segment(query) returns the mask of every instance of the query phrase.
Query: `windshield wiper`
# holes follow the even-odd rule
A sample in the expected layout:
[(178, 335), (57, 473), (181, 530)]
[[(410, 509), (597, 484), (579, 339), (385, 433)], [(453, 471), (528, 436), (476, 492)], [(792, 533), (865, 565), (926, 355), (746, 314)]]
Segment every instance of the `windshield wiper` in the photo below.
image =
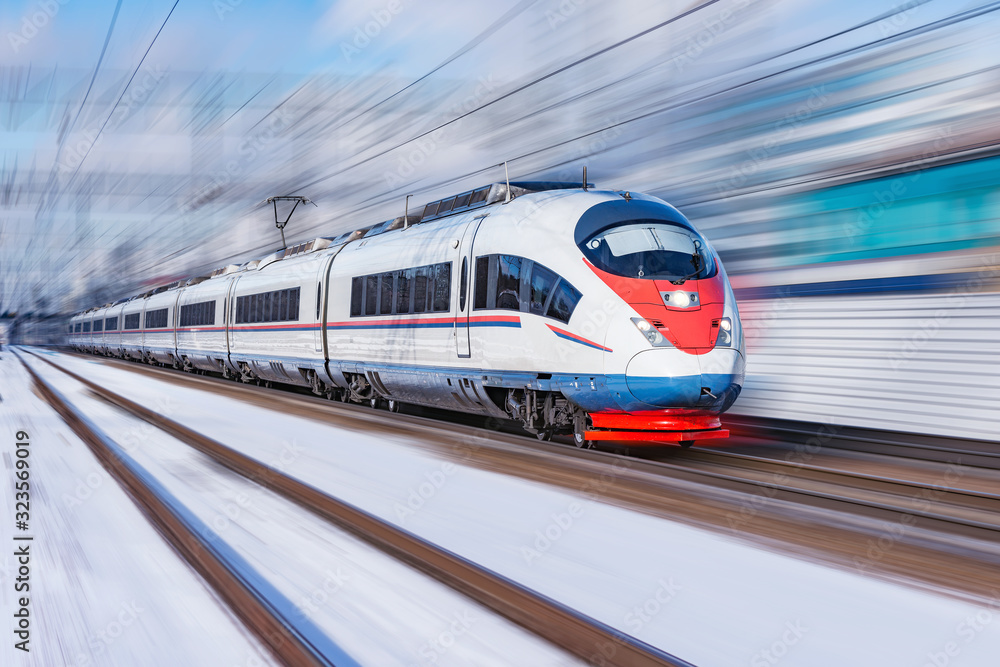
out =
[(692, 262), (695, 268), (695, 271), (675, 280), (671, 280), (670, 282), (675, 285), (680, 285), (702, 272), (703, 268), (701, 265), (701, 256), (697, 254), (692, 254)]

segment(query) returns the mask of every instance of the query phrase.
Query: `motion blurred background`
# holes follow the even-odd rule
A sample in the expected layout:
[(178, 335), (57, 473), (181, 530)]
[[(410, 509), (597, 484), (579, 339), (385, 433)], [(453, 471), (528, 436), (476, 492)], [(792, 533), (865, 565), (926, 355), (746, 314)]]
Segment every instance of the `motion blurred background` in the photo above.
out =
[(999, 2), (716, 0), (704, 2), (540, 0), (493, 2), (374, 0), (363, 2), (261, 4), (234, 0), (132, 3), (34, 0), (0, 4), (0, 334), (24, 343), (53, 342), (74, 310), (266, 253), (281, 244), (266, 196), (302, 194), (318, 204), (299, 208), (286, 230), (289, 244), (401, 216), (407, 194), (414, 205), (502, 179), (505, 160), (512, 179), (579, 180), (584, 164), (598, 187), (655, 193), (680, 208), (711, 240), (729, 270), (745, 322), (749, 360), (747, 385), (733, 413), (1000, 441), (1000, 150)]

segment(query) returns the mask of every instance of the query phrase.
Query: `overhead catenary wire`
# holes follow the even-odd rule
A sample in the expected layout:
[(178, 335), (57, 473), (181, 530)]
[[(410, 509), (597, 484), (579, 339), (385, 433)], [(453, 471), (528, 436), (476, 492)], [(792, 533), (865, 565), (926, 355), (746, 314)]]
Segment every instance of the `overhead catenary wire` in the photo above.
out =
[[(530, 157), (554, 150), (561, 146), (589, 137), (611, 128), (618, 126), (639, 122), (658, 113), (664, 113), (679, 107), (667, 105), (669, 106), (649, 111), (649, 113), (631, 118), (625, 119), (618, 123), (611, 125), (606, 125), (593, 131), (583, 133), (543, 147), (517, 155), (508, 159), (513, 163), (519, 160), (524, 160)], [(719, 91), (710, 91), (707, 95), (698, 97), (688, 103), (696, 103), (713, 95), (720, 95), (732, 90), (740, 86), (750, 85), (758, 81), (771, 76), (776, 76), (794, 70), (796, 67), (780, 70), (782, 71), (769, 74), (762, 78), (744, 82), (738, 86)], [(366, 197), (364, 205), (356, 210), (363, 210), (380, 204), (380, 197), (399, 190), (397, 189), (374, 195), (373, 197)], [(800, 50), (807, 47), (807, 43), (794, 48), (776, 55), (771, 58), (776, 58), (787, 55), (792, 52)], [(460, 180), (467, 177), (471, 174), (463, 174), (462, 176), (440, 182), (443, 184)], [(422, 192), (433, 189), (433, 185), (425, 185), (415, 191)], [(832, 39), (835, 35), (830, 35), (819, 40), (815, 40), (809, 44), (817, 43), (828, 39)], [(566, 160), (556, 160), (549, 164), (559, 165), (566, 164)], [(587, 91), (579, 96), (574, 96), (574, 99), (580, 99), (584, 96), (591, 94), (591, 91)], [(879, 16), (866, 22), (867, 25), (871, 25), (875, 21), (879, 20)], [(472, 174), (487, 172), (490, 167), (473, 172)], [(908, 35), (916, 34), (915, 31), (920, 29), (915, 29), (904, 33)], [(555, 103), (548, 108), (554, 109), (558, 108), (560, 103)], [(798, 67), (807, 66), (815, 61), (795, 66)], [(901, 38), (901, 35), (896, 35), (892, 38)], [(982, 13), (981, 8), (974, 11)], [(510, 122), (518, 122), (519, 118)], [(412, 185), (408, 188), (413, 191)], [(705, 91), (704, 86), (701, 91)], [(884, 12), (881, 16), (885, 16)]]
[[(402, 142), (363, 159), (349, 166), (304, 184), (296, 192), (325, 181), (429, 135), (461, 120), (466, 117), (500, 102), (566, 71), (592, 60), (654, 32), (719, 2), (721, 0), (707, 0), (707, 1), (657, 24), (575, 60), (513, 89), (489, 101)], [(350, 157), (357, 157), (366, 151), (363, 150)]]
[[(507, 159), (512, 163), (526, 159), (601, 133), (716, 97), (753, 84), (855, 53), (878, 47), (887, 43), (901, 41), (911, 37), (965, 21), (1000, 9), (1000, 1), (952, 15), (925, 25), (811, 59), (693, 98), (689, 97), (625, 120), (609, 124), (598, 128), (518, 155)], [(409, 183), (368, 198), (364, 204), (351, 209), (350, 214), (355, 214), (368, 209), (380, 206), (394, 199), (402, 189), (417, 193), (428, 192), (496, 169), (494, 164), (477, 170), (428, 184), (414, 190)], [(932, 82), (903, 92), (880, 97), (886, 99), (948, 82)], [(853, 30), (864, 28), (887, 16), (884, 12), (875, 17), (854, 25)], [(533, 172), (559, 167), (577, 161), (578, 156), (567, 160), (559, 160)], [(771, 59), (777, 59), (801, 49), (797, 47), (774, 55)], [(981, 71), (964, 74), (957, 78), (972, 77)], [(535, 112), (530, 112), (513, 123), (530, 116)], [(825, 40), (814, 40), (811, 44), (815, 45)], [(712, 84), (706, 83), (700, 88), (705, 89)], [(548, 108), (556, 108), (558, 103)], [(259, 252), (263, 248), (254, 248)]]
[(70, 178), (68, 183), (72, 182), (94, 147), (124, 96), (145, 60), (153, 46), (156, 42), (180, 1), (176, 0), (147, 48), (139, 62), (136, 66), (129, 79), (95, 137), (93, 141)]

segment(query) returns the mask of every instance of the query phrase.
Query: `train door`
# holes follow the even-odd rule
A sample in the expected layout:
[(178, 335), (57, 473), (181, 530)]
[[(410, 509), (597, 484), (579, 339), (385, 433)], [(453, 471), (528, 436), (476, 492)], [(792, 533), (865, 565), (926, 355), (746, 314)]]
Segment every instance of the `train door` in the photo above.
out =
[(469, 358), (471, 354), (471, 348), (469, 324), (472, 302), (471, 295), (472, 273), (474, 263), (473, 250), (474, 238), (482, 221), (485, 216), (481, 216), (472, 221), (467, 227), (459, 246), (459, 258), (457, 266), (459, 291), (458, 296), (457, 313), (455, 321), (456, 349), (458, 358)]
[(231, 359), (232, 349), (235, 345), (236, 341), (234, 340), (236, 333), (233, 329), (237, 321), (237, 317), (238, 307), (236, 293), (236, 286), (241, 276), (235, 276), (230, 279), (226, 289), (226, 297), (224, 302), (225, 322), (225, 330), (226, 354), (225, 363), (234, 371), (238, 370)]
[(322, 353), (324, 362), (329, 361), (329, 354), (327, 338), (327, 323), (330, 306), (330, 276), (333, 262), (345, 245), (337, 249), (323, 261), (319, 263), (319, 270), (317, 278), (317, 318), (319, 326), (316, 330), (315, 350)]

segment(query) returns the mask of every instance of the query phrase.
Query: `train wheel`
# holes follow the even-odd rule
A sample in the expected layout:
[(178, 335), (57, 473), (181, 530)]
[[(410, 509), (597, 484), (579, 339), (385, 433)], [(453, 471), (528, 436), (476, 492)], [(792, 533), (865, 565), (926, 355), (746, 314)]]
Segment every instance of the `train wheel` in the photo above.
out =
[(683, 440), (678, 442), (681, 448), (687, 449), (693, 446), (694, 442), (693, 440)]
[(537, 439), (543, 441), (547, 441), (551, 440), (554, 431), (550, 428), (542, 428), (535, 433)]
[(380, 409), (382, 406), (382, 400), (377, 397), (373, 397), (369, 399), (369, 404), (372, 409)]
[(593, 442), (586, 439), (587, 421), (587, 413), (579, 409), (574, 415), (573, 421), (574, 431), (573, 440), (576, 447), (581, 448), (592, 448)]
[(394, 413), (398, 413), (400, 407), (398, 402), (394, 399), (388, 399), (386, 403), (386, 407), (389, 412)]

